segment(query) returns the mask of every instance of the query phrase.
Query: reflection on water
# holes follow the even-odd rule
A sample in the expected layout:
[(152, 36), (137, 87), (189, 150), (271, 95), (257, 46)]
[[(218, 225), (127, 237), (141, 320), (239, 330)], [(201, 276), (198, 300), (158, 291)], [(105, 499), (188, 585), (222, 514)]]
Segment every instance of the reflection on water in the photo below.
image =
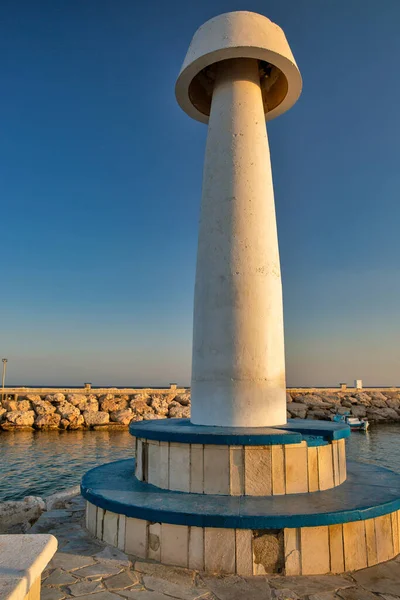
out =
[[(28, 495), (38, 495), (42, 497), (78, 484), (86, 470), (104, 463), (133, 456), (133, 440), (128, 431), (56, 431), (40, 432), (23, 431), (15, 432), (0, 432), (0, 500), (13, 500), (20, 499)], [(353, 432), (347, 443), (347, 455), (349, 459), (375, 463), (400, 472), (400, 424), (373, 426), (368, 433)]]

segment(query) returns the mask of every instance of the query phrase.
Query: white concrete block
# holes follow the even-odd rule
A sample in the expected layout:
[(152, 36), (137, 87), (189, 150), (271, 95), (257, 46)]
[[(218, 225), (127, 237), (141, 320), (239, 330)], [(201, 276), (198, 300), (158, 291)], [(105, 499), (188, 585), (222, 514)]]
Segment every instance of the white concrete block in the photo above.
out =
[(160, 475), (160, 446), (153, 444), (148, 444), (148, 466), (147, 479), (146, 479), (148, 483), (159, 487)]
[(118, 533), (118, 514), (109, 511), (105, 511), (103, 523), (103, 541), (113, 546), (117, 547)]
[(272, 445), (271, 448), (272, 470), (272, 495), (283, 495), (286, 493), (285, 476), (284, 449), (283, 445)]
[(230, 495), (239, 496), (244, 494), (244, 450), (243, 446), (229, 446), (230, 460)]
[(318, 527), (304, 527), (300, 529), (301, 551), (301, 571), (302, 575), (321, 575), (329, 573), (330, 567), (329, 528), (326, 526)]
[(245, 495), (267, 496), (272, 494), (272, 475), (271, 450), (271, 446), (245, 446)]
[(189, 569), (192, 569), (202, 571), (204, 570), (204, 528), (191, 526), (189, 529), (189, 556), (188, 565)]
[(190, 491), (193, 493), (198, 493), (202, 494), (204, 490), (203, 478), (204, 464), (203, 454), (204, 452), (204, 446), (200, 444), (192, 444), (190, 452), (191, 452), (190, 459)]
[(173, 565), (188, 568), (189, 543), (189, 526), (161, 523), (161, 562), (164, 564)]
[(204, 445), (204, 494), (218, 494), (229, 495), (230, 491), (230, 487), (229, 446), (208, 445)]
[(285, 565), (285, 575), (290, 576), (301, 575), (301, 565), (300, 558), (301, 560), (300, 547), (300, 530), (297, 528), (284, 528), (284, 543)]
[(253, 576), (253, 557), (252, 544), (253, 534), (252, 530), (236, 529), (236, 573), (241, 576)]
[(128, 554), (143, 558), (147, 558), (148, 530), (148, 524), (146, 520), (144, 520), (133, 518), (126, 518), (125, 552)]
[(161, 523), (153, 523), (149, 522), (148, 531), (148, 543), (147, 558), (158, 561), (162, 560), (161, 559)]
[(235, 561), (236, 557), (235, 546), (235, 529), (211, 528), (205, 527), (205, 570), (209, 572), (218, 573), (234, 573), (235, 569)]
[(141, 439), (137, 438), (136, 443), (136, 459), (135, 474), (137, 479), (139, 480), (143, 480), (143, 443)]
[(97, 506), (91, 503), (87, 502), (86, 505), (86, 526), (88, 530), (92, 535), (96, 536), (97, 518)]
[(126, 523), (126, 516), (121, 514), (119, 515), (118, 528), (118, 532), (117, 547), (120, 549), (124, 551), (125, 549), (125, 545)]
[(159, 451), (159, 486), (163, 489), (169, 489), (169, 442), (160, 442)]
[(170, 489), (179, 491), (188, 492), (190, 491), (190, 444), (179, 444), (171, 443), (169, 450), (169, 483)]
[(101, 540), (103, 539), (103, 526), (104, 510), (99, 507), (97, 509), (97, 514), (96, 533), (96, 537)]

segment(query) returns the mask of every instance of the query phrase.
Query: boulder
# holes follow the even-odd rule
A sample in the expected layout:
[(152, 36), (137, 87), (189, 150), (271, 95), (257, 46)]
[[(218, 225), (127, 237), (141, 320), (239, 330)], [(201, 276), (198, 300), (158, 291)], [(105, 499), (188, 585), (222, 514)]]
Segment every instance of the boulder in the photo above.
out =
[(340, 405), (341, 401), (341, 397), (337, 394), (329, 392), (320, 392), (319, 395), (322, 401), (329, 404)]
[(342, 400), (342, 406), (348, 408), (352, 408), (353, 404), (350, 400), (351, 399), (346, 398)]
[(376, 391), (371, 391), (373, 392), (369, 392), (369, 395), (374, 402), (377, 401), (381, 401), (386, 402), (387, 398), (382, 392)]
[(7, 531), (11, 526), (24, 523), (30, 523), (38, 519), (45, 509), (45, 502), (40, 498), (32, 496), (28, 496), (22, 501), (9, 501), (0, 503), (0, 533)]
[[(142, 416), (142, 420), (154, 420), (165, 419), (165, 417), (164, 416), (153, 413), (146, 413)], [(186, 407), (182, 407), (182, 410), (185, 410)]]
[(36, 417), (35, 422), (35, 428), (42, 429), (58, 429), (62, 417), (58, 414), (54, 413), (53, 414), (41, 415)]
[(319, 396), (315, 394), (296, 394), (294, 398), (296, 403), (300, 403), (304, 404), (308, 406), (323, 405), (324, 403), (320, 396)]
[(57, 409), (57, 413), (61, 415), (61, 418), (70, 420), (70, 419), (74, 417), (78, 417), (80, 414), (80, 410), (67, 401), (63, 401), (58, 404)]
[(386, 403), (389, 408), (395, 409), (399, 409), (400, 407), (400, 398), (392, 397), (391, 397), (386, 400)]
[(124, 399), (111, 397), (104, 400), (100, 400), (100, 407), (102, 411), (109, 412), (113, 412), (123, 410), (128, 407), (128, 402)]
[(152, 396), (149, 403), (151, 407), (154, 411), (154, 413), (162, 416), (166, 416), (168, 413), (169, 407), (168, 402), (165, 397), (159, 396)]
[(303, 404), (295, 402), (291, 402), (287, 407), (288, 412), (290, 413), (291, 417), (304, 419), (305, 417), (306, 419), (307, 411), (307, 406)]
[(351, 409), (351, 413), (354, 417), (361, 418), (366, 417), (367, 413), (367, 409), (365, 406), (361, 406), (353, 405)]
[[(77, 415), (79, 416), (72, 416), (69, 420), (69, 429), (74, 430), (82, 428), (84, 426), (85, 420), (82, 414)], [(94, 414), (96, 414), (95, 411)]]
[(141, 416), (146, 413), (153, 412), (154, 412), (150, 406), (145, 401), (141, 400), (137, 401), (138, 400), (131, 400), (130, 405), (130, 409), (131, 407), (134, 412), (134, 414)]
[(183, 406), (178, 403), (175, 403), (177, 404), (169, 407), (168, 416), (170, 418), (190, 418), (190, 407), (188, 406)]
[(31, 410), (26, 412), (16, 411), (7, 412), (5, 415), (5, 419), (10, 423), (20, 426), (33, 426), (35, 419), (35, 412)]
[(59, 427), (62, 429), (68, 429), (70, 423), (68, 419), (61, 419)]
[(189, 406), (191, 401), (190, 391), (186, 393), (177, 395), (173, 398), (172, 397), (170, 401), (174, 400), (176, 401), (183, 406)]
[(18, 404), (17, 401), (4, 399), (3, 404), (4, 408), (6, 408), (8, 412), (16, 411), (19, 409), (17, 408)]
[(316, 410), (309, 410), (307, 414), (307, 419), (320, 420), (330, 420), (331, 415), (330, 411), (326, 411), (318, 409), (314, 409)]
[(387, 400), (385, 396), (379, 392), (374, 392), (370, 393), (370, 401), (371, 407), (382, 408), (388, 407), (387, 406)]
[(109, 413), (101, 411), (94, 412), (96, 411), (84, 411), (83, 415), (85, 423), (89, 426), (96, 425), (101, 425), (109, 423)]
[(387, 407), (385, 408), (378, 408), (372, 407), (367, 409), (367, 418), (372, 422), (380, 422), (399, 421), (400, 417), (398, 413), (393, 409)]
[(110, 415), (111, 421), (125, 425), (129, 425), (133, 417), (133, 413), (132, 409), (128, 408), (129, 409), (119, 410), (111, 413)]
[(86, 395), (82, 394), (77, 394), (73, 393), (75, 394), (68, 394), (67, 397), (67, 401), (74, 406), (78, 406), (80, 404), (86, 404), (88, 399)]
[(371, 404), (371, 399), (370, 397), (367, 393), (363, 392), (359, 392), (361, 393), (356, 393), (352, 396), (349, 399), (354, 403), (362, 404), (366, 406), (370, 406)]
[(8, 411), (4, 408), (1, 408), (0, 406), (0, 423), (3, 419), (3, 417), (6, 413)]
[(66, 508), (66, 504), (72, 499), (80, 495), (80, 486), (78, 485), (71, 488), (53, 494), (49, 496), (44, 499), (47, 512), (48, 511), (57, 510)]
[(286, 395), (286, 401), (287, 403), (291, 403), (293, 401), (292, 399), (292, 395), (291, 397), (290, 393), (287, 392)]
[(33, 402), (32, 400), (33, 408), (37, 415), (42, 415), (51, 414), (56, 412), (56, 406), (55, 406), (49, 402), (48, 401), (39, 399), (39, 401)]
[(65, 400), (65, 396), (63, 393), (59, 392), (59, 393), (50, 394), (46, 395), (45, 400), (47, 400), (49, 402), (59, 403), (64, 401)]
[(28, 394), (25, 396), (20, 398), (28, 400), (33, 403), (38, 402), (39, 402), (43, 399), (42, 398), (40, 395), (36, 394)]

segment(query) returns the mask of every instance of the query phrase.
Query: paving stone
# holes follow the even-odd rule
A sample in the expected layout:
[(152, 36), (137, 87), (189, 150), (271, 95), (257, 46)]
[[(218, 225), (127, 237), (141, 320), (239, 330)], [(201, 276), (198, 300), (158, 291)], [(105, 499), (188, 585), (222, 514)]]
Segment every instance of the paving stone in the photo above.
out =
[(280, 589), (286, 588), (295, 591), (300, 597), (306, 594), (316, 594), (322, 592), (331, 592), (340, 589), (354, 586), (354, 582), (344, 577), (327, 575), (323, 576), (296, 576), (271, 578), (269, 581), (270, 585), (275, 588)]
[(359, 587), (353, 587), (340, 590), (337, 591), (337, 596), (343, 600), (377, 600), (376, 595), (370, 592)]
[(178, 567), (168, 567), (160, 564), (140, 561), (136, 561), (134, 565), (134, 570), (148, 575), (152, 575), (160, 579), (164, 579), (173, 583), (190, 587), (194, 585), (196, 572), (192, 570)]
[(51, 574), (46, 580), (46, 586), (58, 586), (71, 584), (77, 581), (76, 577), (72, 576), (71, 574), (66, 572), (61, 569), (55, 569)]
[(173, 583), (166, 580), (157, 578), (146, 574), (143, 578), (143, 582), (147, 590), (160, 592), (166, 595), (183, 600), (195, 600), (198, 598), (204, 597), (209, 591), (201, 588), (187, 587), (180, 584)]
[(69, 571), (87, 566), (94, 564), (95, 561), (90, 557), (76, 554), (72, 554), (63, 552), (57, 552), (54, 556), (52, 560), (49, 565), (50, 568), (61, 568), (66, 571)]
[(273, 595), (272, 596), (274, 600), (300, 600), (300, 597), (292, 590), (290, 590), (286, 588), (281, 588), (283, 589), (272, 590)]
[[(340, 597), (334, 592), (323, 592), (315, 594), (308, 596), (307, 595), (308, 600), (340, 600)], [(373, 600), (377, 600), (375, 596)]]
[(271, 590), (267, 580), (261, 577), (243, 578), (237, 576), (213, 577), (202, 576), (202, 579), (208, 589), (220, 600), (243, 600), (248, 598), (250, 600), (270, 600), (272, 597)]
[(102, 547), (101, 545), (94, 542), (83, 540), (78, 540), (73, 541), (73, 540), (68, 541), (63, 547), (62, 549), (64, 553), (78, 554), (91, 557), (96, 555)]
[(95, 592), (104, 591), (105, 589), (102, 583), (98, 581), (82, 581), (68, 587), (68, 590), (71, 595), (75, 597), (80, 597), (85, 595), (94, 593)]
[(104, 563), (96, 563), (96, 564), (74, 571), (75, 576), (92, 580), (99, 580), (105, 577), (109, 577), (118, 574), (122, 569), (112, 565)]
[(357, 572), (351, 573), (356, 582), (369, 591), (384, 594), (389, 594), (398, 595), (400, 588), (400, 568), (398, 562), (394, 561), (390, 561)]
[(52, 588), (48, 588), (44, 586), (42, 586), (40, 598), (42, 600), (62, 600), (66, 597), (66, 593), (60, 590)]
[(86, 595), (84, 596), (80, 596), (80, 600), (121, 600), (120, 596), (117, 595), (113, 593), (106, 591), (107, 592), (103, 592)]
[(171, 600), (171, 597), (159, 592), (152, 592), (152, 591), (133, 589), (135, 590), (124, 590), (123, 592), (119, 592), (120, 595), (128, 600)]
[(139, 581), (137, 576), (134, 572), (130, 571), (125, 571), (106, 579), (104, 582), (108, 590), (120, 590), (125, 589), (131, 587)]
[(94, 555), (94, 558), (102, 562), (107, 563), (118, 565), (122, 565), (122, 567), (131, 567), (132, 563), (126, 554), (117, 548), (107, 546), (101, 551)]

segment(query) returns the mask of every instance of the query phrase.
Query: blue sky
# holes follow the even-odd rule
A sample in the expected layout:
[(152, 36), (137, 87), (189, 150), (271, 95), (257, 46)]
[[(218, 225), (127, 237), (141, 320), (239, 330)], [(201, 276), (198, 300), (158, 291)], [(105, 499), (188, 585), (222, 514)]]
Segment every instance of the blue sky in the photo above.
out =
[(200, 3), (120, 0), (4, 0), (0, 8), (1, 92), (0, 147), (1, 245), (0, 353), (8, 358), (8, 384), (79, 384), (87, 380), (96, 385), (163, 385), (175, 380), (186, 385), (190, 378), (192, 310), (197, 230), (206, 126), (193, 121), (180, 110), (174, 98), (174, 84), (193, 32), (207, 19), (230, 10), (251, 10), (264, 14), (284, 28), (304, 80), (303, 94), (294, 108), (268, 125), (273, 167), (284, 292), (287, 375), (289, 385), (334, 385), (360, 377), (369, 385), (400, 385), (400, 232), (400, 127), (398, 104), (400, 81), (398, 75), (400, 3), (396, 0), (278, 0), (262, 1), (206, 0)]

